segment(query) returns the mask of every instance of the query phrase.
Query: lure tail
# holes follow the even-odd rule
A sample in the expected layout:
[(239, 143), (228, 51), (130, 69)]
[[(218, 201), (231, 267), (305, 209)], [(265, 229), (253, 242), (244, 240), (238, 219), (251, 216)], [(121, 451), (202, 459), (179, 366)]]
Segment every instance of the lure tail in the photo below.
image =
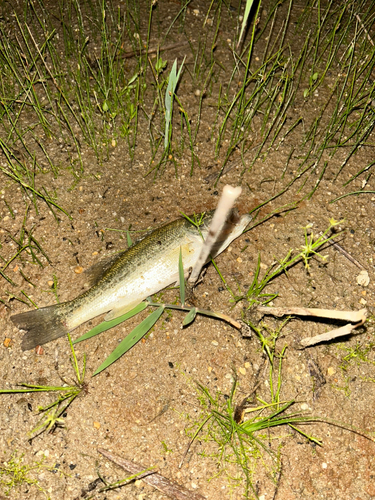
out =
[(21, 344), (22, 350), (29, 350), (38, 346), (59, 338), (70, 331), (67, 325), (66, 318), (71, 309), (69, 302), (54, 305), (14, 315), (10, 318), (15, 325), (20, 329), (26, 331)]

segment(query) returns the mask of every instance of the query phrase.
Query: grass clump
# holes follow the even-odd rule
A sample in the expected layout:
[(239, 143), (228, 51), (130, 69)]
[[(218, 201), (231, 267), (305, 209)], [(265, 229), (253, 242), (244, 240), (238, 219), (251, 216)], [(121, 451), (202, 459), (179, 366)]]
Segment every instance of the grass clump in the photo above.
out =
[[(283, 401), (281, 397), (282, 377), (282, 362), (285, 357), (286, 345), (279, 353), (275, 348), (282, 326), (277, 332), (264, 325), (257, 330), (269, 368), (269, 386), (270, 392), (267, 398), (254, 395), (262, 381), (258, 380), (260, 369), (256, 375), (254, 385), (250, 395), (241, 400), (237, 398), (238, 382), (236, 371), (233, 372), (233, 382), (229, 396), (218, 390), (214, 394), (202, 384), (196, 384), (200, 406), (200, 414), (198, 418), (187, 416), (189, 423), (186, 431), (191, 440), (189, 447), (196, 441), (203, 442), (204, 449), (199, 454), (214, 461), (217, 471), (214, 477), (223, 476), (227, 478), (230, 489), (241, 488), (245, 499), (259, 498), (255, 486), (259, 465), (276, 487), (281, 471), (281, 452), (283, 444), (288, 435), (288, 427), (299, 433), (310, 442), (321, 445), (320, 440), (307, 434), (297, 426), (302, 424), (315, 421), (315, 419), (308, 415), (289, 411), (296, 402), (295, 400)], [(286, 426), (286, 432), (282, 434), (273, 432), (272, 429)]]
[[(8, 164), (2, 171), (32, 194), (52, 204), (53, 197), (34, 184), (36, 174), (50, 171), (55, 176), (59, 175), (59, 167), (50, 152), (49, 141), (58, 139), (68, 150), (72, 174), (81, 176), (85, 167), (82, 156), (83, 142), (95, 152), (98, 162), (108, 157), (110, 148), (122, 139), (127, 141), (130, 157), (134, 158), (140, 124), (149, 130), (151, 165), (164, 139), (164, 147), (157, 165), (170, 155), (177, 166), (171, 147), (171, 131), (180, 129), (181, 157), (184, 152), (184, 141), (187, 136), (191, 159), (191, 173), (198, 159), (195, 147), (202, 138), (198, 135), (201, 120), (212, 107), (216, 108), (216, 119), (207, 114), (209, 123), (215, 122), (210, 133), (215, 156), (223, 156), (219, 176), (234, 153), (240, 151), (243, 173), (291, 138), (291, 155), (301, 160), (296, 178), (314, 173), (319, 177), (309, 194), (313, 194), (325, 175), (329, 161), (338, 150), (344, 151), (344, 159), (335, 173), (337, 177), (353, 155), (363, 146), (371, 146), (370, 138), (375, 126), (373, 107), (374, 89), (371, 77), (374, 67), (374, 44), (369, 34), (373, 19), (372, 7), (364, 0), (338, 5), (332, 0), (326, 3), (309, 1), (302, 8), (291, 2), (271, 2), (264, 16), (262, 1), (247, 0), (241, 24), (240, 11), (233, 13), (226, 2), (212, 2), (202, 18), (202, 28), (196, 44), (191, 42), (186, 21), (189, 2), (185, 2), (161, 37), (160, 30), (162, 4), (153, 1), (147, 6), (128, 0), (124, 9), (110, 1), (80, 3), (76, 0), (59, 3), (56, 12), (49, 11), (42, 0), (37, 0), (5, 14), (0, 26), (0, 125), (4, 142), (0, 143)], [(173, 113), (174, 92), (181, 75), (167, 54), (160, 55), (173, 37), (190, 48), (192, 62), (184, 65), (184, 73), (190, 77), (199, 98), (188, 108), (181, 94), (176, 102), (181, 114)], [(297, 100), (319, 108), (312, 119), (304, 115), (290, 117)], [(231, 51), (232, 62), (221, 63), (222, 44)], [(233, 35), (234, 40), (221, 40), (219, 34), (224, 25)], [(372, 169), (372, 162), (353, 175), (349, 182)], [(171, 68), (169, 82), (163, 73), (168, 64)], [(194, 128), (191, 123), (191, 116), (196, 116)], [(322, 88), (324, 96), (315, 99)], [(220, 83), (224, 72), (226, 85)], [(292, 136), (298, 130), (297, 143)], [(149, 57), (156, 52), (156, 61)]]
[(306, 269), (308, 272), (310, 259), (317, 257), (325, 261), (327, 256), (322, 256), (319, 252), (332, 240), (341, 234), (334, 232), (334, 229), (343, 222), (330, 219), (328, 228), (319, 236), (315, 236), (308, 226), (304, 228), (304, 245), (302, 245), (297, 253), (291, 250), (280, 260), (276, 261), (267, 269), (262, 277), (260, 277), (261, 267), (261, 258), (259, 254), (257, 265), (252, 282), (245, 295), (237, 295), (231, 291), (232, 297), (231, 301), (237, 303), (242, 300), (248, 301), (248, 309), (257, 304), (261, 304), (265, 305), (275, 299), (279, 295), (276, 293), (265, 293), (263, 289), (268, 285), (278, 276), (284, 273), (287, 273), (290, 268), (300, 262), (303, 262)]
[(17, 384), (24, 389), (0, 389), (0, 394), (11, 394), (45, 392), (59, 394), (56, 400), (44, 407), (38, 407), (38, 412), (43, 415), (35, 428), (30, 431), (29, 435), (33, 439), (44, 432), (53, 432), (59, 426), (64, 426), (63, 415), (76, 398), (86, 389), (86, 385), (84, 381), (86, 365), (86, 357), (84, 355), (82, 371), (79, 369), (77, 357), (69, 333), (68, 336), (72, 353), (71, 363), (76, 376), (76, 380), (74, 384), (70, 385), (64, 381), (64, 386), (48, 386), (26, 383)]
[(19, 455), (16, 449), (7, 460), (4, 451), (4, 459), (0, 461), (0, 486), (4, 494), (8, 497), (15, 498), (16, 491), (23, 487), (34, 487), (44, 494), (47, 499), (49, 500), (50, 498), (46, 491), (39, 483), (35, 476), (37, 474), (44, 470), (48, 470), (52, 469), (44, 464), (45, 456), (39, 460), (28, 464), (24, 463), (24, 454)]
[(363, 363), (367, 363), (375, 365), (375, 360), (370, 357), (371, 354), (374, 350), (375, 342), (363, 343), (359, 341), (352, 347), (348, 347), (343, 344), (338, 346), (338, 349), (346, 354), (342, 358), (340, 366), (341, 369), (346, 372), (353, 363), (359, 365)]

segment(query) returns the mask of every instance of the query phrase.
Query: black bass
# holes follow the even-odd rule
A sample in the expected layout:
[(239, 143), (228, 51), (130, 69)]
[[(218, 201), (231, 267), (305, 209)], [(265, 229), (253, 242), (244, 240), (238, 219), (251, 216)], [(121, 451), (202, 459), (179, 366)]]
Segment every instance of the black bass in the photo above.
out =
[[(178, 263), (181, 248), (185, 276), (197, 261), (205, 237), (208, 232), (213, 212), (202, 214), (202, 224), (199, 229), (185, 218), (179, 219), (164, 225), (149, 233), (130, 247), (101, 266), (101, 272), (96, 278), (96, 283), (89, 289), (74, 299), (70, 301), (15, 315), (10, 318), (18, 328), (26, 331), (22, 343), (22, 349), (27, 350), (56, 339), (70, 332), (82, 324), (106, 312), (104, 320), (108, 321), (124, 314), (150, 296), (170, 285), (178, 282)], [(212, 257), (218, 255), (235, 239), (240, 235), (251, 220), (251, 215), (239, 216), (237, 210), (233, 208), (211, 253)]]

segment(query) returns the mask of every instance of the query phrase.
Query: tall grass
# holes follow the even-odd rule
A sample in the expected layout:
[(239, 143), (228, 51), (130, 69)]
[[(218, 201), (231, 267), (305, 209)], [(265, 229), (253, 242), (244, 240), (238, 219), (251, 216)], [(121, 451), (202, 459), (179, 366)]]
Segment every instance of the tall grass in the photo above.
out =
[[(137, 144), (141, 141), (143, 157), (150, 159), (150, 171), (157, 171), (162, 161), (171, 161), (176, 175), (180, 175), (182, 162), (190, 161), (190, 175), (201, 165), (198, 145), (205, 141), (205, 157), (222, 160), (217, 179), (239, 151), (243, 176), (259, 161), (265, 161), (270, 153), (282, 149), (290, 151), (279, 179), (286, 190), (292, 183), (285, 178), (290, 162), (299, 162), (292, 181), (298, 180), (306, 196), (311, 197), (330, 172), (336, 180), (362, 148), (372, 149), (375, 119), (373, 71), (375, 62), (375, 47), (370, 35), (375, 16), (373, 4), (364, 0), (342, 3), (311, 0), (300, 6), (290, 1), (248, 2), (245, 17), (241, 21), (242, 10), (233, 11), (226, 1), (211, 2), (199, 19), (201, 29), (193, 40), (189, 29), (192, 12), (189, 0), (176, 10), (166, 31), (160, 29), (164, 6), (154, 2), (144, 3), (127, 0), (124, 9), (109, 0), (81, 2), (74, 0), (59, 3), (55, 11), (46, 8), (43, 0), (37, 0), (4, 12), (0, 25), (0, 149), (1, 153), (0, 174), (19, 186), (37, 211), (40, 200), (53, 211), (62, 210), (57, 195), (43, 185), (44, 173), (57, 177), (63, 167), (55, 152), (57, 143), (69, 154), (68, 167), (77, 181), (86, 169), (82, 153), (91, 148), (100, 164), (109, 154), (110, 148), (124, 142), (128, 148), (130, 162), (138, 153)], [(170, 95), (168, 76), (177, 57), (162, 49), (176, 39), (186, 44), (184, 49), (187, 59)], [(346, 185), (358, 178), (368, 179), (374, 162), (370, 161), (345, 180)], [(201, 123), (209, 124), (211, 141), (207, 142), (207, 134)], [(340, 152), (340, 164), (331, 160)], [(148, 133), (149, 149), (145, 146), (144, 135)], [(166, 91), (170, 101), (168, 111), (165, 104)], [(225, 33), (231, 33), (229, 42)]]
[[(195, 44), (189, 42), (193, 63), (186, 66), (186, 73), (202, 88), (198, 102), (198, 121), (195, 133), (186, 127), (191, 151), (197, 139), (200, 117), (208, 111), (203, 99), (210, 92), (220, 92), (215, 138), (215, 155), (224, 154), (223, 169), (235, 150), (240, 150), (245, 172), (259, 158), (263, 159), (303, 126), (306, 131), (296, 154), (304, 154), (301, 169), (316, 170), (326, 150), (331, 158), (339, 149), (347, 151), (336, 176), (360, 147), (367, 144), (374, 127), (372, 104), (374, 88), (370, 77), (374, 66), (374, 46), (369, 34), (374, 15), (372, 6), (364, 0), (338, 5), (332, 0), (322, 6), (320, 0), (310, 1), (302, 7), (289, 3), (270, 2), (267, 17), (262, 14), (262, 2), (248, 2), (244, 21), (235, 23), (239, 13), (228, 12), (225, 3), (212, 4), (203, 19), (202, 33)], [(157, 4), (150, 4), (147, 18), (139, 13), (145, 6), (129, 1), (123, 11), (111, 2), (88, 2), (85, 6), (76, 0), (60, 4), (59, 11), (51, 14), (39, 0), (33, 3), (26, 1), (23, 13), (18, 12), (0, 25), (0, 79), (1, 123), (8, 148), (21, 147), (25, 155), (24, 170), (30, 170), (30, 162), (41, 172), (48, 168), (57, 176), (58, 168), (50, 157), (44, 138), (60, 138), (75, 145), (70, 155), (73, 171), (78, 175), (84, 168), (81, 151), (83, 142), (93, 149), (99, 161), (106, 155), (113, 141), (125, 139), (134, 158), (140, 119), (139, 108), (154, 132), (150, 137), (154, 158), (162, 135), (154, 116), (160, 114), (160, 124), (164, 124), (164, 104), (148, 108), (151, 96), (165, 91), (166, 77), (153, 86), (149, 55), (151, 40), (157, 30)], [(229, 14), (235, 29), (231, 43), (232, 69), (222, 65), (216, 56), (219, 31)], [(300, 116), (291, 118), (296, 99), (312, 102), (321, 88), (326, 96), (318, 100), (320, 107), (313, 120)], [(166, 35), (184, 30), (188, 1), (174, 18)], [(222, 90), (214, 83), (225, 70), (227, 84)], [(183, 130), (192, 111), (183, 105)], [(157, 67), (154, 76), (161, 77), (161, 70)], [(131, 48), (133, 55), (126, 52), (125, 47)]]

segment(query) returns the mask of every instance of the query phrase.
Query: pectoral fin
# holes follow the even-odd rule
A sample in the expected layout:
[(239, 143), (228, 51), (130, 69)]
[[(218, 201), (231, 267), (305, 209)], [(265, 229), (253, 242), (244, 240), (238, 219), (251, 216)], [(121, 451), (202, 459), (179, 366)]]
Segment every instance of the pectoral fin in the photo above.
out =
[(104, 319), (105, 321), (109, 321), (117, 318), (123, 315), (135, 307), (142, 302), (142, 299), (137, 299), (129, 304), (112, 309), (111, 311), (107, 313)]

